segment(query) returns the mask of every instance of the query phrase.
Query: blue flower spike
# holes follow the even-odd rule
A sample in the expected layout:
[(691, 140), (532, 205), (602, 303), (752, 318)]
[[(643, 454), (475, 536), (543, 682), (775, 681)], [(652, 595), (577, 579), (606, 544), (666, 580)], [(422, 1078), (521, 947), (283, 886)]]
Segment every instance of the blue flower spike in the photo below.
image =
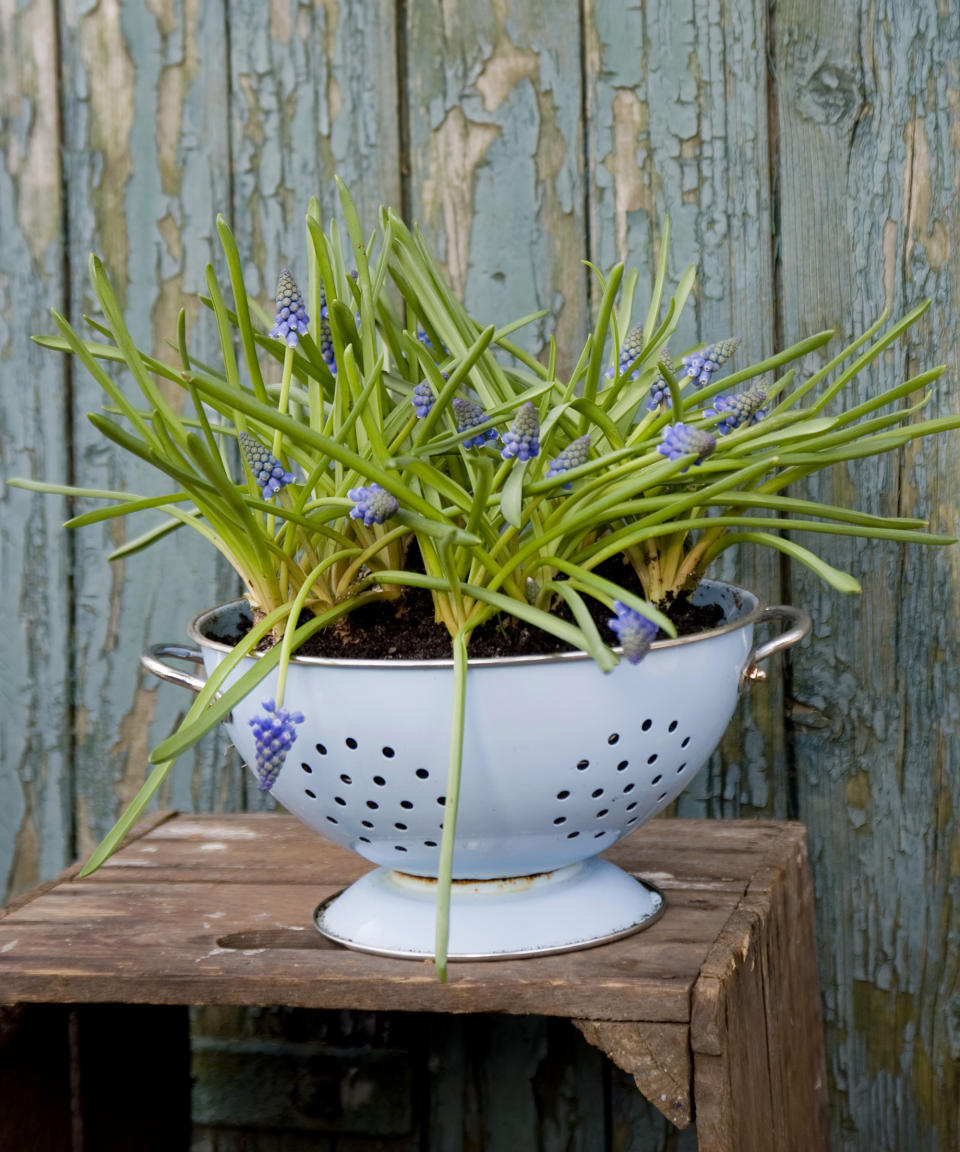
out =
[(755, 387), (743, 393), (719, 395), (714, 399), (714, 407), (704, 410), (704, 416), (723, 415), (724, 417), (715, 427), (716, 434), (725, 435), (742, 426), (747, 426), (759, 422), (766, 414), (763, 408), (766, 398), (766, 392), (761, 388)]
[(355, 502), (355, 507), (350, 512), (350, 518), (361, 519), (365, 525), (382, 524), (398, 511), (398, 501), (394, 496), (377, 483), (371, 481), (370, 485), (348, 490), (348, 497)]
[[(555, 477), (583, 464), (587, 461), (589, 455), (590, 439), (591, 434), (587, 433), (568, 444), (557, 457), (552, 460), (544, 478)], [(572, 486), (572, 481), (563, 485), (564, 490), (570, 490)]]
[(617, 615), (609, 620), (609, 626), (619, 639), (625, 658), (633, 665), (638, 664), (646, 654), (658, 631), (657, 625), (635, 610), (628, 607), (619, 601), (614, 601), (613, 610)]
[(521, 461), (526, 461), (539, 455), (540, 448), (539, 439), (540, 427), (538, 414), (534, 403), (528, 400), (519, 408), (509, 430), (504, 434), (501, 455), (504, 460), (515, 457)]
[[(462, 432), (485, 422), (488, 418), (481, 407), (471, 401), (456, 397), (452, 400), (452, 406), (458, 432)], [(480, 447), (488, 440), (494, 440), (498, 438), (498, 432), (492, 428), (480, 432), (476, 435), (465, 438), (462, 442), (463, 448)]]
[[(652, 382), (647, 403), (648, 410), (653, 411), (662, 406), (666, 409), (671, 408), (672, 404), (668, 383), (660, 372)], [(659, 358), (659, 362), (663, 363), (672, 374), (674, 370), (674, 365), (669, 353), (664, 350)]]
[(263, 714), (253, 717), (249, 722), (254, 734), (256, 753), (256, 770), (261, 791), (269, 791), (275, 782), (284, 763), (286, 756), (296, 739), (296, 726), (304, 721), (304, 715), (299, 712), (292, 712), (277, 706), (271, 699), (262, 702)]
[(243, 432), (238, 437), (242, 453), (260, 489), (263, 499), (270, 500), (287, 485), (295, 481), (295, 476), (284, 467), (271, 452), (249, 433)]
[[(634, 362), (643, 350), (643, 325), (635, 325), (628, 332), (621, 346), (618, 361), (618, 373), (623, 374)], [(609, 366), (604, 374), (608, 378), (614, 378), (614, 369)], [(639, 370), (635, 369), (628, 378), (632, 380), (639, 378)]]
[(679, 422), (667, 427), (664, 431), (662, 443), (658, 447), (657, 451), (674, 461), (692, 453), (696, 456), (695, 464), (699, 464), (715, 450), (716, 440), (712, 434), (702, 429), (695, 428)]
[(321, 288), (320, 299), (320, 310), (319, 339), (321, 355), (332, 375), (337, 376), (337, 365), (335, 357), (328, 307), (325, 294)]
[(708, 385), (714, 372), (730, 358), (740, 343), (738, 336), (707, 345), (688, 356), (681, 358), (686, 371), (686, 376), (694, 380), (701, 386)]
[(289, 270), (285, 268), (280, 273), (276, 295), (276, 311), (274, 324), (270, 331), (272, 337), (284, 339), (289, 347), (297, 346), (300, 336), (308, 334), (309, 328), (309, 319), (305, 309), (300, 291)]
[(422, 381), (413, 389), (412, 400), (417, 417), (421, 419), (425, 418), (429, 413), (433, 407), (436, 401), (436, 397), (429, 383)]

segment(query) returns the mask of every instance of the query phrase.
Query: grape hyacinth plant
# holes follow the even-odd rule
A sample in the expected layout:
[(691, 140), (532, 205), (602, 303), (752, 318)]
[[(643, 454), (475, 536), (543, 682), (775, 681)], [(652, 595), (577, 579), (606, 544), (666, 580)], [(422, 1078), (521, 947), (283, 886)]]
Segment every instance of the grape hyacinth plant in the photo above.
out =
[[(691, 269), (668, 295), (664, 256), (651, 286), (646, 316), (633, 324), (634, 277), (618, 264), (597, 282), (594, 324), (583, 349), (548, 347), (537, 357), (513, 341), (513, 334), (544, 313), (480, 324), (454, 295), (425, 242), (391, 209), (383, 209), (371, 238), (343, 185), (338, 186), (346, 231), (334, 223), (324, 230), (316, 201), (309, 206), (304, 251), (286, 255), (306, 272), (302, 293), (288, 270), (280, 272), (274, 324), (245, 286), (241, 256), (225, 220), (217, 220), (227, 278), (208, 268), (204, 301), (220, 337), (220, 356), (196, 358), (189, 347), (184, 311), (167, 360), (135, 344), (102, 263), (91, 258), (91, 282), (102, 313), (87, 337), (54, 311), (55, 334), (38, 338), (40, 345), (74, 356), (102, 386), (106, 403), (89, 419), (106, 440), (150, 465), (167, 483), (160, 496), (21, 481), (23, 487), (70, 494), (82, 508), (68, 524), (75, 528), (113, 517), (149, 518), (111, 554), (117, 561), (185, 530), (198, 532), (229, 561), (242, 582), (254, 623), (207, 680), (177, 730), (153, 751), (151, 777), (85, 866), (88, 873), (105, 861), (157, 791), (176, 759), (277, 669), (277, 687), (255, 723), (257, 774), (265, 789), (294, 767), (287, 758), (302, 714), (284, 708), (285, 670), (304, 642), (323, 629), (337, 633), (361, 605), (396, 606), (426, 589), (453, 656), (451, 751), (439, 862), (437, 966), (443, 978), (470, 641), (476, 628), (520, 622), (592, 655), (601, 671), (642, 660), (656, 633), (676, 635), (666, 608), (690, 592), (729, 546), (749, 544), (780, 550), (842, 592), (858, 591), (856, 578), (825, 563), (805, 541), (825, 531), (874, 540), (948, 544), (920, 521), (825, 504), (801, 495), (806, 477), (958, 426), (958, 419), (922, 419), (921, 410), (941, 367), (889, 382), (882, 354), (918, 321), (925, 304), (890, 326), (884, 315), (848, 347), (817, 357), (834, 335), (824, 330), (714, 380), (720, 366), (733, 366), (737, 340), (713, 341), (683, 355), (677, 375), (667, 352), (694, 284)], [(844, 406), (847, 385), (865, 370), (877, 374), (873, 397)], [(502, 435), (500, 453), (485, 450)]]

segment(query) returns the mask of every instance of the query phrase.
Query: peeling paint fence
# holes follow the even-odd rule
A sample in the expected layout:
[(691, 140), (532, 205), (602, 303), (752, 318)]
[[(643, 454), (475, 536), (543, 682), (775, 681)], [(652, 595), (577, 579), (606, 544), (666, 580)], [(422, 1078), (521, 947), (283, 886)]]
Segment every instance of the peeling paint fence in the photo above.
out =
[[(224, 211), (238, 238), (250, 287), (266, 299), (281, 262), (301, 259), (307, 197), (334, 211), (333, 172), (348, 181), (365, 216), (387, 201), (421, 221), (474, 312), (491, 320), (547, 306), (553, 313), (527, 336), (536, 350), (553, 334), (568, 351), (588, 330), (592, 285), (585, 258), (602, 266), (627, 256), (648, 283), (665, 212), (673, 220), (672, 276), (693, 260), (701, 268), (695, 308), (678, 344), (740, 333), (749, 359), (828, 325), (849, 338), (887, 306), (897, 314), (925, 296), (934, 302), (912, 344), (890, 353), (881, 370), (901, 377), (933, 362), (960, 363), (960, 7), (934, 0), (864, 6), (851, 0), (652, 0), (627, 8), (613, 0), (467, 0), (273, 1), (6, 0), (0, 7), (0, 450), (4, 473), (143, 490), (149, 481), (103, 449), (83, 415), (101, 404), (97, 386), (29, 342), (51, 306), (76, 319), (91, 308), (86, 255), (98, 250), (121, 290), (135, 337), (162, 349), (183, 294), (201, 290), (206, 261), (216, 260), (214, 214)], [(780, 558), (743, 556), (735, 574), (769, 600), (802, 604), (816, 619), (813, 640), (749, 701), (719, 754), (678, 805), (678, 815), (798, 817), (808, 823), (816, 883), (835, 1148), (868, 1152), (956, 1149), (960, 1089), (959, 552), (863, 546), (832, 536), (821, 550), (862, 579), (863, 597), (844, 601)], [(169, 731), (184, 701), (134, 673), (144, 643), (179, 636), (193, 612), (233, 593), (230, 576), (187, 541), (107, 570), (103, 555), (118, 543), (119, 521), (67, 537), (59, 529), (69, 510), (55, 499), (4, 489), (0, 498), (0, 570), (6, 603), (19, 617), (6, 631), (0, 761), (0, 895), (17, 893), (90, 848), (142, 781), (146, 749)], [(492, 1020), (483, 1034), (451, 1023), (444, 1083), (499, 1079), (481, 1120), (460, 1115), (429, 1147), (456, 1148), (472, 1122), (483, 1146), (552, 1148), (689, 1149), (654, 1121), (641, 1125), (626, 1089), (531, 1025)], [(960, 465), (956, 439), (923, 445), (820, 481), (869, 510), (928, 516), (938, 532), (956, 532)], [(163, 803), (185, 810), (231, 810), (258, 805), (222, 741), (209, 741), (177, 770)], [(575, 1076), (565, 1126), (535, 1124), (539, 1100)], [(936, 385), (929, 411), (943, 415), (960, 409), (953, 370)], [(201, 357), (213, 339), (196, 304), (187, 317)], [(225, 1150), (241, 1140), (209, 1118), (207, 1146)], [(481, 1074), (463, 1054), (468, 1045), (490, 1054)]]

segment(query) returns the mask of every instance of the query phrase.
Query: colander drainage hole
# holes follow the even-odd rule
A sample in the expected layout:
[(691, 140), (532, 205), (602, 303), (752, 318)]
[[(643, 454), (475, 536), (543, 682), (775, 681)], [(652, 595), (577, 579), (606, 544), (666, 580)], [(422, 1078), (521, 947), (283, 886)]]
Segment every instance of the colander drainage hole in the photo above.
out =
[(567, 817), (563, 816), (560, 816), (554, 819), (553, 823), (558, 826), (566, 823)]
[(373, 830), (375, 826), (374, 823), (368, 820), (361, 821), (363, 827)]
[(429, 776), (429, 771), (426, 769), (421, 767), (416, 770), (415, 775), (420, 779), (427, 779)]
[(410, 810), (414, 807), (413, 803), (407, 800), (402, 800), (400, 803), (400, 807), (406, 810)]
[(312, 767), (305, 762), (301, 762), (301, 767), (303, 771), (309, 774), (312, 774)]
[(327, 815), (326, 820), (334, 825), (338, 824), (338, 820), (332, 816)]
[(603, 795), (604, 791), (604, 788), (596, 788), (592, 793), (592, 798), (597, 798)]
[(373, 783), (378, 786), (386, 786), (386, 779), (378, 775), (373, 777)]
[(649, 718), (645, 718), (641, 726), (642, 731), (647, 732), (652, 726), (653, 721)]
[(599, 831), (594, 834), (594, 838), (599, 838), (603, 837), (606, 833), (605, 830), (600, 830), (602, 831)]
[(577, 769), (581, 771), (586, 770), (589, 766), (589, 760), (585, 759), (581, 759), (576, 765)]
[(316, 799), (316, 793), (309, 789), (305, 789), (305, 795), (312, 799)]
[(382, 755), (386, 758), (393, 758), (395, 755), (395, 751), (392, 747), (386, 746), (381, 749)]
[(600, 809), (596, 814), (596, 818), (601, 818), (605, 817), (608, 813), (609, 809)]
[(352, 779), (349, 775), (341, 774), (340, 779), (344, 784), (348, 785), (352, 784)]
[(672, 720), (668, 727), (668, 732), (673, 733), (678, 726), (678, 720)]
[(407, 831), (407, 824), (400, 822), (395, 822), (394, 827), (398, 830)]
[(637, 807), (637, 802), (631, 802), (631, 803), (627, 805), (627, 811), (631, 811)]
[(620, 772), (625, 771), (629, 766), (629, 761), (623, 759), (617, 766), (617, 771)]
[(346, 800), (338, 796), (334, 796), (334, 802), (341, 806), (346, 806), (347, 803)]
[(395, 850), (402, 852), (406, 852), (407, 848), (402, 845), (394, 845)]
[(364, 836), (359, 836), (358, 839), (360, 842), (367, 843), (371, 843), (370, 839)]
[(658, 803), (663, 801), (667, 797), (668, 793), (664, 791), (658, 798)]
[(635, 824), (638, 819), (638, 817), (634, 816), (635, 817), (631, 817), (627, 822), (627, 825)]
[(376, 802), (369, 799), (366, 803), (366, 807), (372, 810), (376, 810), (379, 808), (379, 804)]
[(563, 790), (559, 792), (558, 791), (556, 799), (560, 800), (564, 800), (570, 797), (570, 793), (568, 790)]
[(683, 772), (686, 767), (686, 762), (682, 763), (681, 763), (677, 770), (677, 774), (679, 774)]
[(438, 845), (436, 841), (428, 840), (423, 842), (425, 847), (432, 848), (436, 848)]
[(315, 745), (317, 753), (321, 755), (326, 755), (327, 751), (326, 747), (322, 744), (318, 744)]
[(612, 733), (608, 738), (608, 744), (613, 745), (618, 742), (620, 737), (618, 733)]
[(648, 757), (647, 762), (648, 765), (652, 765), (657, 761), (658, 757), (658, 753), (654, 753)]
[(623, 793), (626, 794), (632, 791), (635, 787), (635, 783), (631, 782), (624, 786)]
[(352, 750), (358, 749), (358, 742), (354, 738), (348, 737), (345, 741), (346, 746)]
[(577, 837), (580, 835), (579, 831), (573, 831), (567, 834), (567, 838), (572, 839)]
[(657, 784), (662, 780), (662, 776), (663, 775), (659, 774), (652, 778), (651, 783), (651, 787)]
[(439, 796), (436, 801), (439, 806), (444, 806), (446, 802), (446, 796)]
[(683, 739), (681, 743), (681, 747), (683, 748), (687, 747), (690, 742), (691, 738), (688, 736)]

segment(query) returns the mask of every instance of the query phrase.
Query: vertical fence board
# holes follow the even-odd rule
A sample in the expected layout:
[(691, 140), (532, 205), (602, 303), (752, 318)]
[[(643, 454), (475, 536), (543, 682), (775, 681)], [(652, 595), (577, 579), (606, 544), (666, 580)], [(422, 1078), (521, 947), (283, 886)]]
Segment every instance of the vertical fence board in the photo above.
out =
[[(164, 342), (175, 337), (181, 291), (201, 288), (205, 262), (213, 257), (213, 203), (224, 198), (228, 184), (225, 71), (222, 13), (219, 3), (171, 3), (150, 8), (107, 0), (97, 4), (67, 3), (62, 6), (65, 172), (67, 181), (71, 319), (80, 326), (82, 313), (99, 311), (87, 278), (88, 251), (101, 253), (135, 340), (160, 357), (173, 355)], [(182, 637), (189, 618), (204, 605), (220, 600), (234, 585), (205, 544), (179, 531), (149, 552), (106, 567), (108, 551), (154, 521), (146, 518), (137, 524), (114, 521), (80, 531), (76, 538), (76, 684), (75, 777), (79, 852), (88, 851), (143, 782), (149, 748), (170, 731), (189, 701), (138, 670), (138, 654), (149, 641)], [(79, 367), (75, 373), (74, 439), (77, 482), (85, 486), (161, 493), (165, 482), (115, 452), (87, 423), (84, 413), (102, 408), (103, 396), (99, 386)], [(239, 798), (235, 767), (223, 779), (223, 739), (210, 739), (178, 765), (166, 800), (182, 807), (235, 805)], [(198, 305), (192, 304), (189, 320), (198, 321)], [(128, 395), (136, 385), (126, 376)], [(204, 339), (194, 346), (203, 355)]]
[[(56, 13), (50, 0), (17, 5), (6, 0), (0, 5), (0, 461), (5, 477), (16, 475), (64, 482), (67, 478), (63, 401), (68, 386), (65, 361), (32, 345), (30, 338), (51, 307), (64, 307), (63, 246), (56, 80)], [(0, 902), (61, 868), (70, 851), (71, 796), (68, 759), (69, 691), (67, 676), (69, 643), (68, 546), (60, 527), (66, 508), (62, 499), (5, 488), (0, 491), (0, 580), (8, 607), (17, 613), (7, 624), (0, 733)]]
[[(815, 620), (814, 640), (795, 662), (794, 686), (800, 723), (793, 734), (801, 817), (808, 822), (815, 869), (836, 1149), (954, 1149), (957, 1133), (958, 876), (957, 667), (958, 560), (956, 552), (865, 546), (831, 536), (818, 549), (830, 562), (854, 572), (863, 585), (863, 597), (843, 600), (800, 569), (792, 573), (793, 600), (810, 608)], [(889, 305), (895, 317), (927, 295), (934, 304), (909, 344), (889, 352), (851, 391), (850, 404), (941, 360), (953, 367), (933, 390), (928, 415), (958, 412), (955, 384), (960, 338), (956, 307), (960, 261), (957, 254), (960, 112), (957, 60), (960, 17), (955, 5), (779, 4), (775, 32), (783, 228), (783, 317), (787, 336), (829, 324), (848, 337)], [(957, 532), (958, 449), (955, 436), (875, 461), (858, 461), (809, 487), (822, 498), (838, 497), (873, 511), (929, 516), (936, 531)]]
[(362, 221), (372, 230), (380, 203), (400, 204), (399, 132), (394, 8), (390, 0), (355, 5), (342, 0), (323, 2), (229, 0), (231, 79), (234, 102), (232, 133), (234, 196), (232, 222), (243, 262), (248, 293), (267, 301), (273, 296), (279, 267), (288, 262), (295, 275), (306, 272), (306, 212), (311, 195), (319, 197), (324, 220), (340, 211), (333, 177), (340, 174), (350, 189)]
[(581, 262), (586, 256), (582, 162), (579, 19), (575, 6), (533, 2), (509, 7), (500, 0), (471, 3), (447, 0), (440, 10), (429, 0), (409, 0), (407, 69), (410, 118), (410, 200), (413, 219), (421, 223), (454, 288), (482, 323), (498, 323), (544, 307), (553, 312), (517, 335), (518, 341), (536, 354), (553, 334), (559, 343), (559, 371), (572, 369), (588, 329), (585, 274)]
[[(734, 0), (722, 6), (698, 0), (657, 1), (628, 9), (612, 0), (586, 0), (585, 19), (592, 258), (604, 269), (620, 259), (641, 272), (633, 321), (642, 320), (660, 249), (664, 216), (671, 218), (669, 283), (674, 285), (686, 266), (696, 264), (699, 283), (671, 350), (675, 355), (695, 344), (739, 334), (743, 341), (735, 365), (757, 360), (773, 351), (773, 282), (766, 79), (766, 9), (752, 0)], [(681, 815), (786, 815), (787, 799), (785, 744), (782, 729), (782, 681), (775, 661), (768, 681), (753, 688), (742, 703), (731, 734), (676, 807)], [(780, 565), (776, 556), (738, 549), (724, 555), (712, 574), (756, 589), (767, 602), (779, 601)]]

